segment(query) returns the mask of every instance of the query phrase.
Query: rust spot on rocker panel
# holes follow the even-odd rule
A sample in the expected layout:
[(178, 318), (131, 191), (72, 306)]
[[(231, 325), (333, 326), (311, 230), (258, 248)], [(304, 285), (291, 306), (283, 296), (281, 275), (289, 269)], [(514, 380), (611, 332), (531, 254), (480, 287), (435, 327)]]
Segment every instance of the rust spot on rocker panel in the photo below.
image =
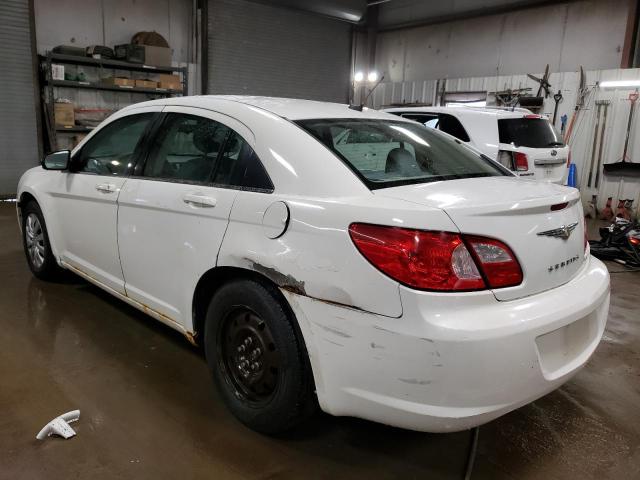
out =
[[(147, 305), (131, 298), (125, 293), (124, 296), (141, 307), (139, 309), (148, 315), (158, 317), (167, 324), (173, 324), (181, 327), (180, 323), (168, 316), (151, 308)], [(87, 272), (76, 266), (67, 264), (65, 262), (65, 266), (76, 272), (99, 285), (103, 285), (101, 282)], [(196, 335), (192, 332), (186, 331), (181, 328), (177, 330), (182, 332), (189, 342), (194, 346), (198, 345), (195, 339)], [(104, 286), (105, 288), (109, 287)]]
[(198, 335), (188, 331), (184, 334), (188, 341), (194, 346), (198, 346), (198, 343), (196, 339)]

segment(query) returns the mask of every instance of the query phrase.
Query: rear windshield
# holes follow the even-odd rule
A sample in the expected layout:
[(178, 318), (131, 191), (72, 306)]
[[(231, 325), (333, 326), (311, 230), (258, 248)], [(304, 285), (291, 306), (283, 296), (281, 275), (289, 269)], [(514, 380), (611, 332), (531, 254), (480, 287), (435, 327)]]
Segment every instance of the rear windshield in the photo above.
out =
[(513, 143), (516, 147), (520, 146), (534, 148), (557, 147), (565, 146), (562, 139), (550, 122), (544, 118), (510, 118), (510, 119), (498, 119), (499, 139), (500, 143), (510, 144)]
[(370, 189), (383, 188), (407, 184), (466, 178), (511, 175), (508, 171), (489, 159), (477, 154), (457, 141), (424, 126), (406, 122), (389, 120), (339, 119), (319, 119), (317, 120), (302, 120), (295, 122), (326, 146), (349, 166), (363, 181)]

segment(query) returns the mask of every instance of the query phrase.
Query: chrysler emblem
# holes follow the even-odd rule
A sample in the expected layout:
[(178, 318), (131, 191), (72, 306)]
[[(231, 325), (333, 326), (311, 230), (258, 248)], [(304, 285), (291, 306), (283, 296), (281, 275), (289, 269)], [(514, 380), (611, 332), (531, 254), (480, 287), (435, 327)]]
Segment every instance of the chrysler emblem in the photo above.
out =
[(558, 150), (553, 149), (555, 150), (551, 150), (550, 154), (552, 155), (550, 156), (556, 156), (558, 152), (556, 151)]
[(578, 224), (578, 222), (567, 225), (563, 225), (559, 228), (542, 232), (537, 233), (538, 236), (549, 236), (554, 237), (561, 238), (565, 240), (569, 238), (571, 234)]

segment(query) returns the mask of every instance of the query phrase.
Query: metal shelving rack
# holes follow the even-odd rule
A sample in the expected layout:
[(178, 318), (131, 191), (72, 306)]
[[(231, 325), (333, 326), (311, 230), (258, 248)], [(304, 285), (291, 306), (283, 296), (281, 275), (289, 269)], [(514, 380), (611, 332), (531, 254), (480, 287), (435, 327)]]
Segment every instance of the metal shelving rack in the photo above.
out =
[[(63, 132), (70, 133), (89, 133), (93, 128), (88, 126), (56, 127), (54, 117), (55, 88), (68, 88), (89, 89), (99, 91), (111, 91), (125, 93), (145, 94), (151, 98), (158, 98), (187, 95), (188, 71), (186, 67), (154, 66), (133, 63), (117, 60), (68, 55), (47, 52), (46, 55), (39, 56), (42, 79), (42, 93), (43, 115), (47, 133), (49, 150), (57, 150), (57, 133)], [(104, 84), (99, 82), (56, 80), (52, 79), (52, 64), (62, 64), (97, 68), (101, 70), (122, 70), (134, 72), (142, 72), (151, 74), (170, 73), (181, 73), (182, 90), (174, 90), (154, 88), (130, 87)]]

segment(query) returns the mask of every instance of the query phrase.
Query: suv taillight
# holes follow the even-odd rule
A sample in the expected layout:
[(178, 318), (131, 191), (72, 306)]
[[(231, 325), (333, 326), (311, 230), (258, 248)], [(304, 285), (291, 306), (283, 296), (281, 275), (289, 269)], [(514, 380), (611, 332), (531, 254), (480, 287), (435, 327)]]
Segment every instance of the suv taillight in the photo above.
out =
[(359, 223), (354, 223), (349, 226), (350, 237), (361, 254), (375, 267), (398, 282), (415, 289), (439, 291), (464, 291), (513, 286), (520, 284), (523, 278), (520, 266), (512, 251), (503, 243), (497, 240), (483, 237), (461, 235), (456, 233), (427, 231)]
[(571, 163), (571, 150), (569, 150), (568, 153), (566, 167), (569, 168)]
[(514, 152), (514, 159), (515, 169), (518, 171), (527, 171), (529, 168), (527, 155), (523, 153), (518, 152)]

